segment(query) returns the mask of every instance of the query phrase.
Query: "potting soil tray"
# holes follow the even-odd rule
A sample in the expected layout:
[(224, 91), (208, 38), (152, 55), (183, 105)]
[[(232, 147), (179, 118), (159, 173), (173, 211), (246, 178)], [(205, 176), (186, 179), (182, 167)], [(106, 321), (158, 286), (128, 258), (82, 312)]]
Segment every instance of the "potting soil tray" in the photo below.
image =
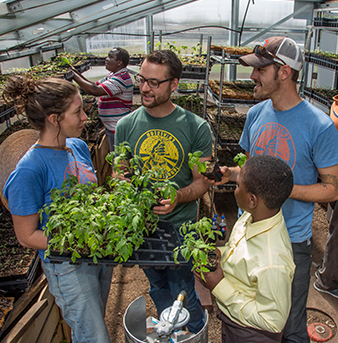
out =
[(36, 273), (40, 258), (39, 259), (38, 251), (36, 251), (31, 263), (28, 268), (27, 272), (22, 274), (13, 275), (0, 277), (0, 290), (6, 292), (4, 293), (9, 292), (28, 289), (31, 285), (36, 274)]
[[(115, 265), (121, 264), (124, 266), (129, 266), (138, 265), (141, 267), (145, 267), (153, 266), (159, 268), (163, 268), (168, 266), (174, 269), (178, 268), (183, 264), (189, 263), (180, 255), (178, 257), (179, 264), (176, 264), (173, 257), (173, 249), (181, 244), (177, 231), (171, 222), (160, 220), (156, 231), (150, 236), (144, 238), (144, 242), (139, 249), (134, 252), (127, 262), (119, 263), (114, 261), (114, 256), (110, 256), (103, 258), (98, 258), (98, 263), (104, 264)], [(48, 259), (54, 263), (71, 262), (71, 253), (64, 253), (61, 255), (56, 251), (52, 251)], [(77, 259), (75, 263), (93, 263), (93, 260), (86, 255), (81, 255), (81, 259)]]

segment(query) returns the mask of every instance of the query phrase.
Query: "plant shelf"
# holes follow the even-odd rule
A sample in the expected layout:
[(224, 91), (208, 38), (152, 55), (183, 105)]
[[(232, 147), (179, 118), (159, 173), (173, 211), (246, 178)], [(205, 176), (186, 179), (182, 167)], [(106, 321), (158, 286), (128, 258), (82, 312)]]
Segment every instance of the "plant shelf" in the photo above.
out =
[(316, 64), (323, 67), (335, 70), (338, 70), (338, 60), (319, 54), (308, 52), (306, 52), (305, 55), (305, 61), (308, 62)]

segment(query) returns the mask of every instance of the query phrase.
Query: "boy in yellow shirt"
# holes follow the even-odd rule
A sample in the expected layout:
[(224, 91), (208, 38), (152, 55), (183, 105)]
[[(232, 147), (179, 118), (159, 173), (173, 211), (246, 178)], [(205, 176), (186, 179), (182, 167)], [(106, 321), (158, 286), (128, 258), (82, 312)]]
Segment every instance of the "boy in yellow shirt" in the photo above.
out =
[(293, 186), (293, 175), (289, 166), (283, 161), (273, 156), (265, 155), (259, 155), (249, 158), (242, 168), (237, 178), (237, 186), (235, 193), (237, 204), (244, 212), (234, 225), (230, 238), (224, 247), (218, 247), (222, 255), (215, 272), (204, 273), (206, 280), (205, 284), (216, 298), (219, 307), (218, 318), (222, 320), (222, 342), (251, 343), (264, 343), (281, 342), (283, 329), (287, 320), (291, 304), (291, 286), (295, 267), (293, 257), (291, 244), (282, 213), (281, 206), (291, 193)]

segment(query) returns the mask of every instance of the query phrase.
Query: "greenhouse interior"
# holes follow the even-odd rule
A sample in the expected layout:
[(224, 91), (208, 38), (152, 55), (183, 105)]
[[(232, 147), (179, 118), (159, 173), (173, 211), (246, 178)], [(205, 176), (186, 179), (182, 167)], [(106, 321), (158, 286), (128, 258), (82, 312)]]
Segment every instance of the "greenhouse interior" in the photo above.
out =
[(0, 261), (0, 343), (121, 343), (144, 342), (239, 343), (258, 342), (337, 343), (338, 305), (338, 257), (330, 256), (337, 251), (338, 217), (335, 212), (338, 195), (338, 121), (338, 1), (294, 0), (0, 0)]

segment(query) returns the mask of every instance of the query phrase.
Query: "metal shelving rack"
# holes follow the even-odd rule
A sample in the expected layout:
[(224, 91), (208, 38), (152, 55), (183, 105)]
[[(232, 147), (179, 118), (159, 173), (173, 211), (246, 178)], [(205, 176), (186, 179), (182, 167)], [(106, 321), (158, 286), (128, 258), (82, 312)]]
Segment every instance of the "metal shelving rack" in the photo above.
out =
[[(306, 67), (305, 74), (303, 95), (310, 100), (314, 100), (317, 104), (325, 109), (330, 109), (333, 101), (331, 98), (328, 98), (318, 92), (314, 86), (320, 87), (321, 86), (316, 84), (319, 74), (325, 70), (328, 71), (332, 74), (332, 89), (334, 90), (338, 88), (338, 60), (313, 52), (306, 52), (305, 55)], [(338, 45), (338, 15), (330, 11), (338, 11), (338, 6), (337, 1), (333, 3), (329, 3), (319, 4), (313, 12), (313, 26), (310, 28), (314, 31), (312, 45), (313, 49), (317, 48), (318, 44), (322, 44), (323, 38), (321, 33), (333, 33), (336, 37), (336, 43), (329, 44), (330, 48), (332, 45), (337, 51)], [(326, 12), (329, 14), (330, 18), (325, 17)], [(332, 18), (332, 16), (336, 16), (336, 18)], [(315, 69), (317, 65), (317, 72)]]

